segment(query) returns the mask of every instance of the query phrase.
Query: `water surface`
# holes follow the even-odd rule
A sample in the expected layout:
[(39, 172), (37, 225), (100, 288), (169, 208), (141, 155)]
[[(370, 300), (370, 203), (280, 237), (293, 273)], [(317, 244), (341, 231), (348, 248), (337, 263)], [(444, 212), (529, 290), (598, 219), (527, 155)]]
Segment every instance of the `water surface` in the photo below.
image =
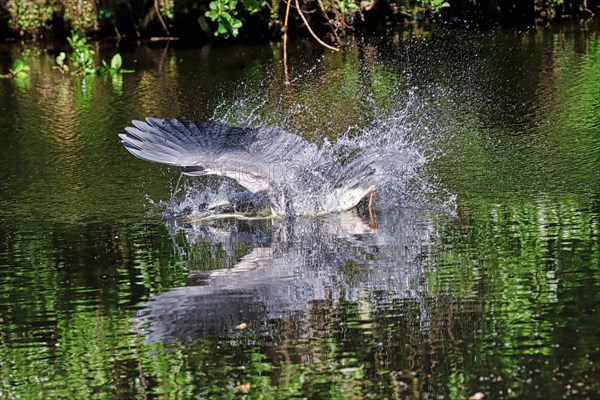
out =
[[(600, 394), (600, 28), (592, 23), (519, 33), (508, 31), (473, 33), (454, 31), (360, 39), (338, 54), (326, 53), (309, 43), (297, 43), (289, 50), (291, 85), (283, 85), (282, 49), (276, 46), (231, 46), (224, 48), (180, 49), (171, 45), (122, 49), (125, 66), (137, 72), (113, 78), (63, 76), (52, 68), (52, 54), (29, 48), (22, 57), (33, 69), (27, 82), (0, 81), (0, 398), (29, 398), (466, 398), (480, 391), (488, 398), (597, 398)], [(186, 179), (176, 193), (179, 171), (131, 158), (116, 138), (130, 120), (147, 117), (214, 118), (237, 125), (276, 126), (342, 152), (367, 151), (388, 175), (378, 194), (374, 222), (363, 207), (347, 214), (254, 221), (192, 221), (167, 218), (185, 206), (233, 188), (214, 180)], [(0, 70), (5, 72), (21, 48), (0, 46)], [(114, 49), (98, 47), (105, 59)]]

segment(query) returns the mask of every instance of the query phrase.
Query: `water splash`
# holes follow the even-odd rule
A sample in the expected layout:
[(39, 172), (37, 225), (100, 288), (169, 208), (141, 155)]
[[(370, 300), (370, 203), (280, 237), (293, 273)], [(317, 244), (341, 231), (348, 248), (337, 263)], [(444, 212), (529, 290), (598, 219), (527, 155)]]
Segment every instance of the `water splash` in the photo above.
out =
[(377, 173), (374, 183), (378, 192), (378, 209), (403, 208), (434, 209), (449, 212), (454, 210), (456, 197), (435, 180), (435, 176), (428, 169), (429, 163), (441, 155), (442, 151), (435, 143), (446, 133), (438, 121), (424, 109), (430, 105), (415, 89), (409, 92), (403, 108), (385, 117), (376, 117), (367, 127), (359, 128), (351, 135), (346, 134), (331, 147), (335, 156), (344, 158), (346, 154), (352, 154), (353, 163), (349, 164), (347, 174), (352, 175), (358, 169), (370, 166), (376, 169)]
[[(347, 188), (364, 181), (364, 186), (373, 185), (377, 190), (377, 210), (401, 208), (433, 209), (453, 213), (456, 198), (439, 183), (427, 167), (442, 152), (434, 143), (446, 133), (443, 128), (444, 118), (432, 117), (432, 113), (440, 99), (413, 88), (398, 101), (397, 110), (381, 114), (374, 100), (369, 102), (373, 108), (373, 117), (367, 124), (350, 126), (335, 139), (318, 138), (312, 142), (322, 142), (303, 149), (301, 156), (294, 155), (293, 168), (279, 163), (263, 168), (270, 168), (269, 176), (277, 185), (285, 186), (287, 195), (293, 204), (293, 214), (317, 214), (327, 210), (322, 201), (336, 188)], [(264, 97), (249, 97), (235, 101), (233, 105), (219, 107), (215, 112), (215, 119), (232, 125), (255, 127), (267, 131), (275, 129), (284, 132), (284, 137), (294, 131), (294, 113), (298, 112), (297, 105), (289, 105), (277, 123), (272, 103)], [(170, 201), (161, 203), (166, 215), (171, 217), (189, 213), (200, 208), (228, 201), (229, 196), (242, 188), (230, 180), (186, 178), (183, 185)], [(291, 146), (295, 133), (280, 143), (281, 147)]]

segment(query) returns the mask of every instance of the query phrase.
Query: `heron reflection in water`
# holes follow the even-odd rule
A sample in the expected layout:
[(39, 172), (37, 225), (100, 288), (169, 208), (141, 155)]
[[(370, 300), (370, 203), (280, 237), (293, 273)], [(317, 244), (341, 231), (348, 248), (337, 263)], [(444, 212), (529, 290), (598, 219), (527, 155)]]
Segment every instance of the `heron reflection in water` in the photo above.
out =
[[(167, 229), (179, 247), (179, 256), (191, 271), (187, 277), (185, 286), (173, 288), (153, 296), (139, 310), (135, 322), (138, 331), (152, 343), (190, 341), (196, 338), (234, 332), (236, 326), (245, 322), (255, 335), (266, 337), (274, 334), (285, 320), (297, 327), (297, 332), (311, 332), (311, 315), (318, 312), (323, 301), (333, 305), (349, 301), (377, 307), (396, 301), (407, 301), (420, 306), (423, 321), (427, 321), (427, 310), (420, 305), (427, 290), (427, 280), (423, 278), (423, 270), (428, 261), (428, 249), (438, 236), (433, 222), (427, 213), (397, 210), (380, 215), (376, 231), (355, 210), (316, 217), (308, 216), (282, 220), (247, 221), (236, 219), (184, 222), (175, 218), (166, 221)], [(212, 264), (219, 269), (205, 270)]]
[(225, 203), (203, 205), (203, 209), (213, 215), (244, 217), (294, 215), (321, 215), (349, 210), (357, 206), (362, 199), (369, 198), (368, 208), (372, 216), (372, 205), (375, 192), (374, 178), (376, 170), (358, 159), (343, 165), (317, 146), (294, 134), (288, 133), (276, 128), (246, 128), (232, 127), (216, 121), (191, 121), (172, 119), (147, 118), (146, 121), (132, 121), (134, 126), (126, 128), (127, 134), (119, 135), (126, 149), (140, 159), (179, 167), (183, 174), (193, 176), (217, 175), (232, 178), (248, 191), (232, 194)]
[(206, 122), (148, 118), (145, 122), (137, 121), (120, 136), (125, 149), (143, 160), (179, 167), (183, 174), (194, 176), (217, 175), (233, 179), (248, 191), (231, 194), (227, 202), (202, 205), (204, 215), (221, 217), (230, 215), (238, 217), (291, 215), (297, 217), (285, 220), (253, 221), (167, 218), (166, 223), (172, 236), (184, 236), (188, 251), (182, 257), (188, 261), (195, 245), (202, 250), (198, 258), (204, 264), (206, 249), (231, 258), (229, 263), (219, 258), (218, 270), (193, 272), (188, 276), (188, 286), (173, 289), (155, 296), (141, 309), (136, 320), (138, 328), (153, 341), (189, 340), (208, 333), (232, 329), (242, 321), (254, 326), (283, 318), (301, 318), (314, 302), (327, 299), (356, 301), (365, 298), (374, 298), (385, 292), (384, 299), (418, 299), (422, 290), (421, 270), (424, 251), (435, 236), (427, 216), (419, 214), (386, 213), (375, 231), (374, 225), (364, 220), (359, 210), (352, 210), (366, 197), (372, 202), (378, 175), (370, 157), (339, 157), (328, 149), (308, 142), (299, 136), (274, 128), (237, 128), (213, 121)]

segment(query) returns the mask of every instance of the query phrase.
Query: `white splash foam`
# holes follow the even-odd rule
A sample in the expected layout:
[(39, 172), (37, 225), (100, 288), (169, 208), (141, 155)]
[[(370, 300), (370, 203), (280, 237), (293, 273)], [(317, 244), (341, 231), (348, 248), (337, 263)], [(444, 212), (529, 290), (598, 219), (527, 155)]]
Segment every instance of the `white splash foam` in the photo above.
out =
[[(399, 208), (433, 209), (454, 213), (456, 198), (441, 185), (427, 168), (429, 163), (441, 153), (435, 142), (444, 134), (444, 124), (448, 123), (448, 116), (437, 118), (432, 112), (440, 100), (427, 95), (422, 95), (414, 88), (399, 99), (397, 109), (384, 116), (375, 108), (372, 121), (364, 126), (353, 126), (346, 129), (334, 143), (323, 138), (318, 150), (305, 159), (304, 165), (292, 173), (302, 175), (302, 179), (274, 175), (273, 179), (285, 181), (290, 199), (293, 203), (295, 212), (301, 214), (317, 213), (315, 197), (323, 196), (323, 191), (331, 190), (323, 183), (334, 177), (323, 177), (323, 171), (327, 171), (327, 164), (333, 160), (343, 165), (342, 171), (336, 171), (348, 182), (367, 168), (374, 168), (376, 172), (369, 183), (377, 188), (376, 208), (380, 210)], [(292, 105), (288, 107), (283, 118), (275, 125), (272, 106), (263, 98), (236, 99), (234, 106), (221, 106), (215, 111), (215, 115), (222, 114), (218, 119), (231, 125), (276, 128), (286, 132), (295, 131), (290, 113), (299, 111)], [(235, 183), (197, 178), (186, 178), (182, 189), (168, 202), (163, 202), (161, 206), (167, 215), (178, 215), (190, 209), (196, 209), (203, 203), (213, 203), (226, 200), (229, 194), (240, 189)], [(377, 108), (373, 100), (372, 107)]]

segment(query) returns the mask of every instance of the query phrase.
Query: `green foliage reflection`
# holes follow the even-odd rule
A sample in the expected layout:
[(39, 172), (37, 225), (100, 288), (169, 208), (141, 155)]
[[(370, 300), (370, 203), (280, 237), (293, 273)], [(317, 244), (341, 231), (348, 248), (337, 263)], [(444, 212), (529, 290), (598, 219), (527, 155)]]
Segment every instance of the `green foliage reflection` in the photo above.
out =
[[(250, 323), (247, 330), (197, 338), (188, 343), (148, 345), (135, 324), (136, 309), (150, 296), (183, 284), (189, 269), (227, 268), (253, 246), (246, 242), (230, 253), (208, 242), (190, 246), (182, 235), (168, 236), (160, 220), (145, 214), (145, 197), (169, 198), (168, 179), (177, 174), (129, 159), (114, 135), (132, 118), (153, 114), (192, 115), (211, 102), (196, 95), (224, 86), (235, 70), (217, 73), (199, 58), (187, 62), (175, 51), (153, 52), (149, 68), (114, 86), (125, 89), (117, 94), (94, 75), (65, 79), (57, 73), (31, 74), (32, 89), (24, 95), (10, 93), (1, 99), (8, 112), (2, 114), (3, 136), (10, 146), (2, 146), (3, 210), (0, 231), (0, 388), (6, 398), (232, 398), (246, 396), (250, 398), (370, 398), (467, 398), (477, 390), (499, 398), (511, 391), (518, 397), (563, 398), (566, 385), (573, 385), (582, 397), (598, 394), (597, 325), (600, 274), (599, 223), (596, 170), (576, 171), (578, 165), (596, 165), (597, 134), (589, 128), (597, 126), (598, 42), (591, 40), (580, 53), (559, 35), (555, 45), (542, 43), (550, 62), (527, 70), (551, 72), (535, 78), (553, 81), (553, 96), (543, 97), (552, 126), (524, 137), (493, 129), (481, 133), (487, 120), (454, 138), (459, 161), (439, 173), (460, 195), (458, 217), (440, 228), (440, 243), (424, 248), (419, 258), (426, 272), (420, 291), (404, 301), (393, 301), (384, 293), (370, 293), (358, 302), (324, 297), (313, 302), (304, 313), (261, 322), (272, 330), (266, 336)], [(369, 123), (375, 102), (381, 114), (392, 113), (399, 103), (393, 98), (413, 85), (398, 66), (379, 58), (376, 47), (356, 45), (343, 54), (328, 55), (302, 80), (283, 88), (276, 49), (272, 57), (253, 63), (244, 55), (243, 79), (255, 96), (237, 104), (238, 86), (217, 115), (243, 121), (256, 114), (258, 122), (279, 121), (284, 109), (291, 109), (290, 124), (318, 140), (324, 136), (333, 139), (347, 127)], [(54, 61), (43, 54), (25, 59), (34, 71), (50, 71)], [(342, 265), (342, 275), (354, 276), (360, 263)], [(526, 161), (533, 159), (540, 168), (531, 176)], [(532, 89), (524, 102), (538, 102)], [(554, 191), (553, 181), (570, 194)], [(215, 79), (204, 86), (203, 73)]]

